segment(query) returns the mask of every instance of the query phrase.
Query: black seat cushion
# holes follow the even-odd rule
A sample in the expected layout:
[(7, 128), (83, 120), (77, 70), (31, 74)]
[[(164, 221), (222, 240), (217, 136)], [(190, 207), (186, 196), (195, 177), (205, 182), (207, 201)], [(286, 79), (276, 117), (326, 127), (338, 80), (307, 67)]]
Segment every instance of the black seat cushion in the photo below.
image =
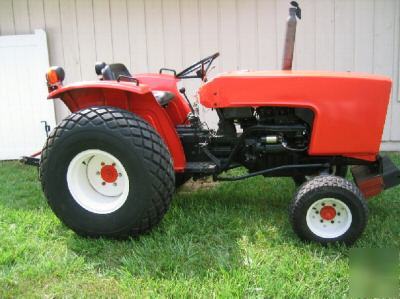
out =
[(131, 75), (130, 73), (124, 64), (118, 63), (114, 63), (116, 64), (110, 64), (105, 66), (102, 70), (103, 80), (117, 80), (119, 76), (126, 76), (131, 77)]
[(102, 70), (108, 65), (104, 62), (96, 62), (95, 67), (95, 71), (97, 75), (102, 75)]

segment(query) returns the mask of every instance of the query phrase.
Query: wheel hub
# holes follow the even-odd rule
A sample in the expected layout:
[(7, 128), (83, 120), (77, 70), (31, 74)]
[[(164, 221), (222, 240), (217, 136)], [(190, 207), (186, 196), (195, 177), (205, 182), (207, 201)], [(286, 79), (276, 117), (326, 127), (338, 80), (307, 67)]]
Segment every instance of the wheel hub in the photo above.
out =
[(82, 152), (72, 159), (68, 168), (67, 177), (68, 186), (71, 193), (76, 202), (87, 210), (94, 213), (101, 214), (105, 214), (112, 213), (123, 205), (128, 197), (129, 189), (129, 178), (125, 169), (121, 162), (114, 156), (104, 151), (95, 149), (91, 149)]
[(113, 183), (117, 181), (118, 176), (118, 172), (116, 168), (115, 169), (115, 164), (111, 165), (103, 165), (100, 171), (101, 178), (107, 183)]
[(320, 211), (320, 215), (323, 220), (325, 220), (329, 221), (335, 218), (336, 216), (336, 209), (332, 206), (324, 206)]
[(352, 215), (350, 210), (348, 206), (342, 201), (338, 199), (332, 198), (323, 198), (313, 203), (309, 208), (306, 214), (306, 220), (308, 228), (316, 235), (323, 238), (335, 238), (340, 236), (344, 234), (349, 228), (352, 222)]

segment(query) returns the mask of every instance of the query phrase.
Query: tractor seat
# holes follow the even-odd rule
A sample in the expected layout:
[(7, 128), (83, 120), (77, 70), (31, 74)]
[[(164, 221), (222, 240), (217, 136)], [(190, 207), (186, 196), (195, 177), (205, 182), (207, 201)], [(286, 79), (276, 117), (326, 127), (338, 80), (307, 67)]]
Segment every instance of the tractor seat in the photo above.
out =
[(159, 104), (164, 107), (168, 105), (169, 104), (171, 100), (173, 100), (175, 96), (174, 94), (170, 92), (154, 90), (153, 92), (152, 90), (153, 95)]
[(102, 68), (101, 73), (103, 77), (103, 80), (117, 80), (119, 76), (123, 76), (132, 77), (132, 76), (124, 64), (118, 63), (106, 65)]
[[(120, 63), (111, 64), (107, 64), (103, 62), (97, 62), (95, 66), (95, 70), (98, 75), (102, 75), (103, 80), (117, 80), (119, 76), (123, 76), (132, 77), (132, 76), (124, 64)], [(152, 91), (153, 95), (159, 104), (164, 107), (168, 105), (170, 101), (174, 99), (175, 95), (170, 92), (154, 90)]]

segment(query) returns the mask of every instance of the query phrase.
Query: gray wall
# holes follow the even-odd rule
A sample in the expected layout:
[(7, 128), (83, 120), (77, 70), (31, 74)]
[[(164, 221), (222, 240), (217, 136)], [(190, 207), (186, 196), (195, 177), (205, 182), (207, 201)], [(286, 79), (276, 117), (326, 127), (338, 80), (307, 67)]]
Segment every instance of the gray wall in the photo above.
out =
[[(67, 75), (66, 82), (96, 79), (93, 64), (98, 60), (109, 62), (124, 62), (135, 72), (157, 71), (162, 66), (180, 69), (204, 56), (219, 50), (222, 55), (219, 60), (215, 72), (238, 69), (277, 69), (280, 65), (284, 30), (289, 0), (117, 0), (0, 0), (0, 31), (2, 35), (31, 33), (35, 28), (43, 28), (47, 31), (51, 64), (64, 66)], [(308, 69), (370, 72), (388, 75), (395, 81), (384, 134), (385, 148), (400, 150), (400, 94), (399, 90), (400, 46), (400, 0), (299, 0), (303, 10), (303, 20), (299, 23), (294, 68), (299, 69)], [(56, 113), (59, 120), (68, 113), (63, 105), (56, 103)], [(215, 124), (215, 115), (202, 109), (203, 115), (209, 123)], [(192, 81), (187, 87), (195, 94), (197, 83)]]

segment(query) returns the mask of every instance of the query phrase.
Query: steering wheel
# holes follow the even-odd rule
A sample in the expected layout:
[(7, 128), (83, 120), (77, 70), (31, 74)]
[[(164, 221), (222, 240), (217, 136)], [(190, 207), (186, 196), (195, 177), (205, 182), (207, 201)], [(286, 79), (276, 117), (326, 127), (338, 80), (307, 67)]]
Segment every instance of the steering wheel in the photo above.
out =
[[(201, 60), (185, 69), (176, 75), (177, 78), (184, 79), (199, 78), (203, 80), (204, 80), (205, 77), (212, 64), (212, 62), (221, 54), (218, 52)], [(194, 74), (191, 73), (196, 73)]]

